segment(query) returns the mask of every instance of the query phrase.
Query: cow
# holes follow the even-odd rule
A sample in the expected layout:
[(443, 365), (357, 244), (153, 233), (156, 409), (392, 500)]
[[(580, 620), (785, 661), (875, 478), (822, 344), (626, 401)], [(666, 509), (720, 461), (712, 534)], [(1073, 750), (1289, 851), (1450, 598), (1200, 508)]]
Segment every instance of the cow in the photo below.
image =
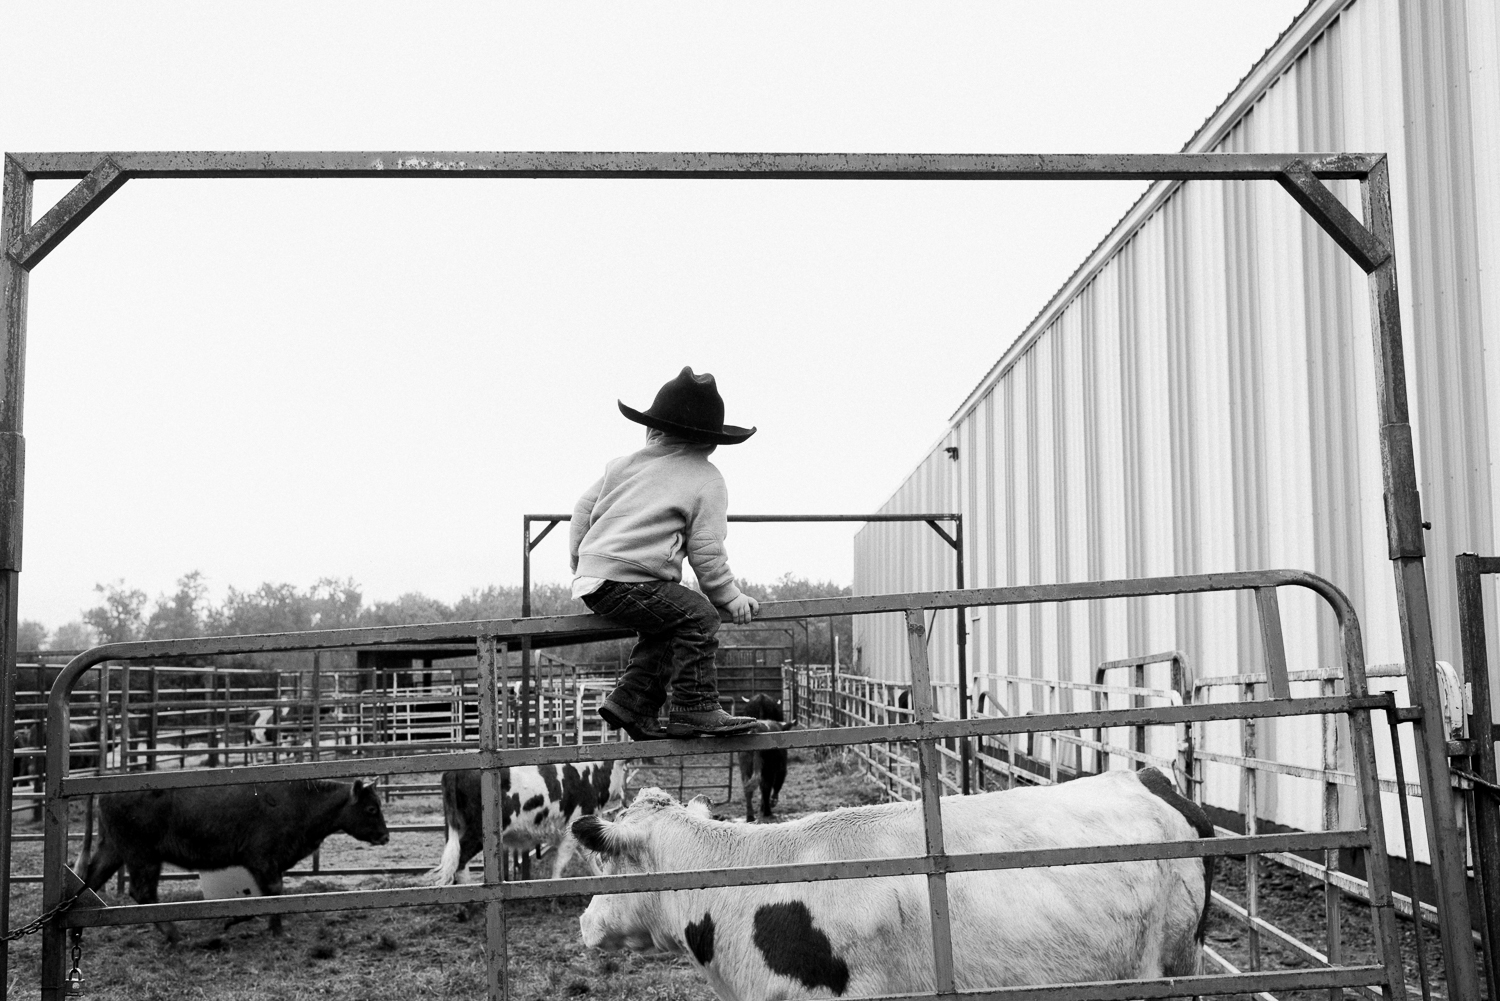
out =
[[(758, 792), (760, 800), (760, 817), (763, 821), (769, 819), (776, 804), (788, 771), (788, 752), (784, 749), (768, 749), (764, 750), (739, 752), (739, 763), (746, 804), (746, 823), (754, 823), (756, 818), (754, 801)], [(798, 724), (794, 721), (789, 724), (784, 722), (781, 704), (766, 694), (758, 694), (748, 699), (740, 713), (763, 721), (761, 729), (767, 733), (794, 729)]]
[[(902, 876), (594, 896), (579, 921), (587, 947), (663, 950), (687, 956), (721, 998), (749, 1001), (836, 995), (861, 996), (933, 992), (931, 913), (925, 876)], [(1213, 868), (1209, 857), (953, 873), (947, 879), (956, 987), (963, 990), (1197, 974)], [(847, 808), (773, 825), (739, 825), (712, 821), (702, 800), (685, 807), (665, 792), (649, 787), (613, 823), (591, 816), (574, 823), (574, 834), (585, 849), (598, 854), (606, 873), (660, 873), (689, 870), (733, 871), (753, 866), (924, 855), (921, 804), (906, 802)], [(952, 854), (1189, 840), (1214, 833), (1201, 809), (1182, 797), (1163, 773), (1150, 768), (1138, 773), (1120, 770), (1056, 785), (946, 798), (941, 802), (945, 849)]]
[[(575, 821), (623, 805), (626, 769), (623, 759), (610, 762), (581, 762), (577, 764), (522, 766), (501, 770), (502, 843), (512, 851), (525, 852), (543, 845), (554, 846), (554, 878), (559, 878), (577, 848), (570, 829)], [(440, 862), (430, 873), (437, 885), (451, 885), (482, 850), (482, 812), (479, 770), (446, 771), (442, 777), (444, 817), (448, 835)]]
[[(352, 784), (325, 780), (292, 780), (279, 782), (114, 793), (99, 797), (100, 845), (88, 862), (83, 881), (98, 891), (122, 865), (128, 872), (131, 897), (139, 904), (155, 903), (162, 863), (190, 870), (215, 870), (239, 866), (249, 871), (263, 895), (281, 894), (284, 873), (316, 850), (327, 836), (340, 831), (368, 844), (385, 845), (390, 837), (374, 787), (356, 779)], [(170, 921), (157, 925), (171, 943), (179, 940), (179, 932)], [(270, 931), (281, 931), (280, 914), (269, 917)]]
[(280, 742), (280, 720), (283, 710), (277, 707), (259, 708), (246, 729), (245, 742), (250, 745), (269, 746)]

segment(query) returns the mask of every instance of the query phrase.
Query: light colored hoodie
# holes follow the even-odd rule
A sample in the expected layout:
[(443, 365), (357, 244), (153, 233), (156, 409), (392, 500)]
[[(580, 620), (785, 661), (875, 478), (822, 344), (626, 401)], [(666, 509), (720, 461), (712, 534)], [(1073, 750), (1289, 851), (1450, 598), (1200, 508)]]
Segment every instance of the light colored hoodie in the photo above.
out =
[(685, 555), (705, 595), (717, 606), (724, 606), (740, 595), (726, 557), (728, 490), (718, 469), (707, 458), (716, 446), (693, 442), (651, 429), (646, 446), (639, 451), (610, 461), (603, 476), (588, 489), (575, 505), (570, 528), (570, 559), (575, 576), (627, 582), (682, 581), (681, 563)]

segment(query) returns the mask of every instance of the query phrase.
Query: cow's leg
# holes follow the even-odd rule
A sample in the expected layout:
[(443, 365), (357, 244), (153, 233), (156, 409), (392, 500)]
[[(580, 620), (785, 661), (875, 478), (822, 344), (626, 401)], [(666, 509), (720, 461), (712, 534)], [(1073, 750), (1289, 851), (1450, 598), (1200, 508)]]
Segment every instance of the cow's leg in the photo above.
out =
[[(282, 875), (278, 872), (272, 872), (249, 870), (262, 895), (267, 896), (281, 895), (283, 891)], [(268, 927), (271, 932), (278, 934), (282, 931), (281, 914), (268, 915)], [(241, 915), (225, 919), (224, 929), (227, 930), (235, 925), (253, 919), (252, 915)]]
[[(161, 862), (131, 863), (127, 867), (130, 896), (139, 904), (153, 904), (158, 902), (158, 887), (161, 870)], [(170, 921), (156, 922), (157, 928), (172, 945), (180, 941), (181, 935), (175, 923)], [(107, 881), (109, 874), (105, 874), (102, 879)]]
[(767, 819), (771, 818), (774, 801), (771, 783), (763, 779), (761, 783), (760, 793), (761, 797), (761, 819)]
[[(261, 886), (263, 894), (267, 896), (277, 896), (282, 894), (284, 889), (283, 878), (281, 872), (276, 872), (263, 878), (257, 874), (257, 881)], [(280, 934), (282, 930), (282, 915), (278, 913), (268, 916), (268, 929), (274, 934)]]
[(756, 818), (753, 809), (753, 799), (758, 792), (762, 802), (762, 817), (767, 816), (769, 811), (765, 807), (767, 790), (763, 766), (762, 755), (757, 751), (754, 755), (752, 773), (745, 783), (746, 801), (746, 817), (747, 823), (754, 823)]
[[(122, 866), (124, 859), (117, 851), (111, 839), (101, 837), (99, 847), (88, 860), (84, 874), (84, 881), (91, 890), (98, 891)], [(134, 875), (135, 867), (132, 867), (132, 885), (134, 885)]]

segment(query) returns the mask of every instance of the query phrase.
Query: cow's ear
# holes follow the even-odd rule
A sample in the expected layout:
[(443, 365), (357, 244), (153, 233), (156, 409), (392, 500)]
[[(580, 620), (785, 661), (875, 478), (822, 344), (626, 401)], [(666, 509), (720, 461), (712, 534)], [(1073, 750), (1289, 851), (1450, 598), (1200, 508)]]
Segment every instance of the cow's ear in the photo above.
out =
[(571, 829), (576, 840), (587, 849), (609, 858), (628, 857), (632, 855), (634, 846), (631, 839), (621, 833), (617, 824), (606, 821), (595, 815), (587, 815), (574, 822)]
[(692, 798), (687, 805), (688, 812), (704, 819), (712, 819), (712, 814), (711, 804), (707, 797), (698, 795)]

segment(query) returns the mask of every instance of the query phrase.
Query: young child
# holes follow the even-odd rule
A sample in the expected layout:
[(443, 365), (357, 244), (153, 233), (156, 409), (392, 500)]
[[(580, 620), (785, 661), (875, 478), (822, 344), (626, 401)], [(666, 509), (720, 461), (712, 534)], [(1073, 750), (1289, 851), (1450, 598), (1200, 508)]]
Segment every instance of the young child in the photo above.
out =
[[(755, 599), (739, 591), (726, 557), (727, 491), (723, 478), (707, 457), (717, 445), (742, 443), (756, 431), (724, 424), (724, 405), (712, 375), (685, 368), (659, 391), (650, 409), (643, 412), (618, 404), (625, 417), (649, 428), (645, 448), (607, 463), (605, 474), (578, 501), (571, 520), (570, 557), (575, 578), (572, 593), (597, 614), (639, 633), (626, 670), (598, 713), (612, 728), (623, 729), (635, 740), (746, 733), (758, 729), (757, 719), (728, 715), (718, 701), (715, 660), (720, 606), (738, 623), (748, 623), (759, 608)], [(696, 574), (702, 594), (681, 585), (681, 562), (685, 555)], [(656, 719), (670, 683), (673, 694), (665, 730)]]

